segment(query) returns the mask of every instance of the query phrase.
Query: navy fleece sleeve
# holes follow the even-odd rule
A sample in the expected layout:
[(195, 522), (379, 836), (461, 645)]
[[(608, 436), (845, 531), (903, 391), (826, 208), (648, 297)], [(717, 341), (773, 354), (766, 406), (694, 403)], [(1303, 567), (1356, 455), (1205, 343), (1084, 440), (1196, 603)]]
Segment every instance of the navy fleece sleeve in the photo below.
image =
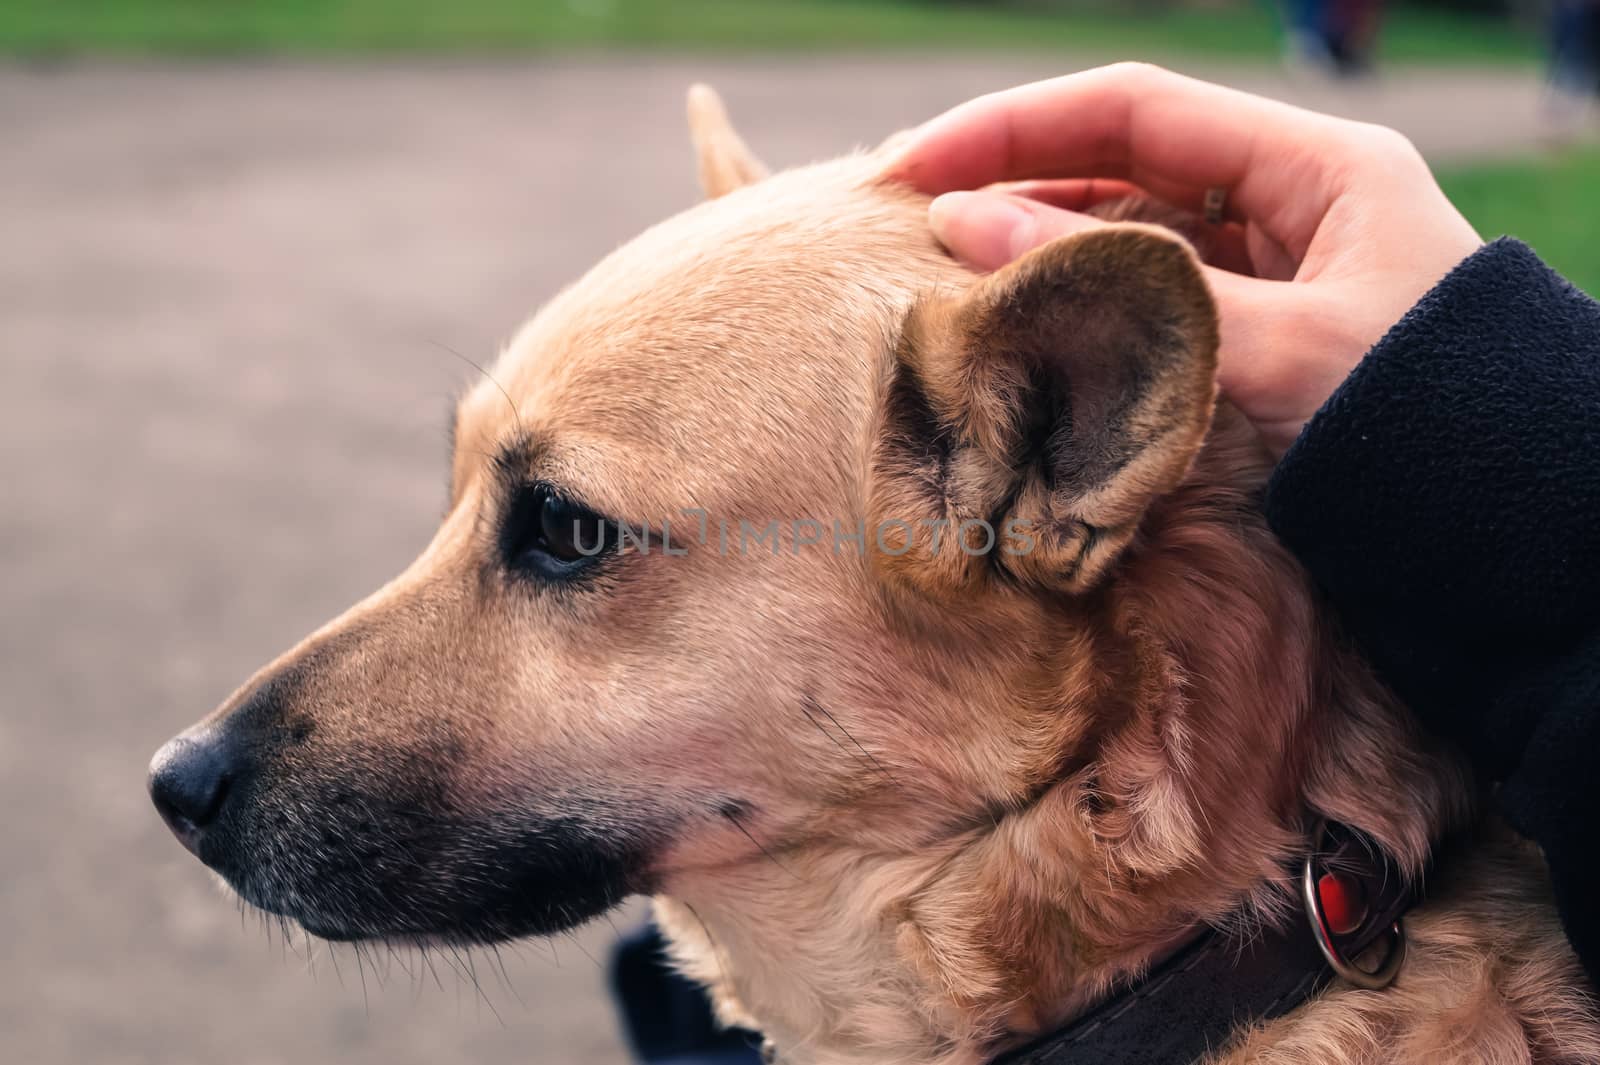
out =
[(1503, 785), (1498, 798), (1511, 823), (1545, 849), (1568, 933), (1591, 974), (1600, 974), (1600, 305), (1547, 268), (1524, 244), (1503, 238), (1466, 259), (1379, 342), (1301, 433), (1268, 483), (1267, 512), (1274, 529), (1307, 566), (1386, 679), (1432, 729), (1461, 745), (1484, 776)]

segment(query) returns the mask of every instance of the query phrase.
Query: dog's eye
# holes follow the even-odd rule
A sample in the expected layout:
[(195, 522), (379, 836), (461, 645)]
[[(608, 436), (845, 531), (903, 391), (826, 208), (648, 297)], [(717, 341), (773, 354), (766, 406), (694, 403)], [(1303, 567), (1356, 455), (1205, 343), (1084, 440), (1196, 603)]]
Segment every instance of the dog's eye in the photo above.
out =
[(605, 547), (605, 521), (600, 515), (552, 495), (546, 495), (541, 506), (540, 515), (541, 546), (554, 557), (563, 562), (569, 562), (599, 554)]
[(533, 486), (519, 492), (508, 516), (505, 539), (507, 560), (513, 567), (530, 568), (547, 576), (558, 577), (568, 576), (609, 552), (616, 542), (616, 525), (597, 513), (560, 496), (546, 486)]

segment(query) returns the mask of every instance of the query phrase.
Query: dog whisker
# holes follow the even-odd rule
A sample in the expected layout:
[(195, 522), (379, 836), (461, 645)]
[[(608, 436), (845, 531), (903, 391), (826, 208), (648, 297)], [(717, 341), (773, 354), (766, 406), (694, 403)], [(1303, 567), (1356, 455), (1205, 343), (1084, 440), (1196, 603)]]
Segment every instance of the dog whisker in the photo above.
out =
[(801, 712), (816, 728), (842, 751), (850, 753), (840, 740), (827, 730), (811, 713), (803, 701), (800, 707)]
[(561, 933), (571, 941), (576, 948), (598, 968), (603, 969), (605, 968), (594, 955), (586, 949), (577, 937), (575, 933), (570, 931)]
[(354, 947), (354, 954), (358, 970), (358, 975), (362, 993), (364, 1014), (370, 1018), (370, 1005), (361, 946), (358, 942)]
[(751, 834), (732, 810), (724, 806), (719, 812), (743, 834), (760, 852), (782, 870), (798, 881), (804, 881), (794, 870), (779, 860), (773, 853)]
[(521, 1008), (525, 1011), (527, 1007), (526, 1003), (514, 985), (505, 966), (501, 952), (498, 945), (490, 945), (490, 950), (497, 966), (501, 980), (505, 988), (518, 1003)]
[(440, 956), (451, 969), (455, 979), (454, 985), (456, 997), (456, 1010), (459, 1018), (461, 1007), (461, 990), (466, 978), (464, 970), (460, 964), (458, 952), (454, 946), (448, 946), (449, 954), (441, 952)]
[(327, 952), (335, 972), (337, 980), (341, 988), (345, 987), (342, 975), (342, 971), (339, 965), (337, 955), (334, 949), (334, 945), (330, 942), (326, 944)]
[(854, 737), (830, 711), (810, 695), (803, 697), (800, 707), (801, 711), (814, 726), (843, 750), (854, 755), (845, 747), (843, 743), (818, 721), (812, 712), (813, 709), (826, 717), (854, 746), (872, 767), (883, 774), (891, 783), (898, 787), (899, 783), (892, 773)]
[(522, 424), (520, 420), (520, 411), (510, 394), (498, 380), (481, 364), (455, 349), (436, 340), (428, 341), (476, 370), (486, 379), (492, 383), (504, 398), (511, 412), (517, 427), (519, 436), (523, 434)]
[(443, 993), (443, 988), (442, 983), (427, 948), (424, 946), (419, 948), (423, 962), (433, 979), (438, 990)]
[(843, 733), (868, 761), (893, 782), (898, 784), (893, 775), (879, 760), (859, 742), (827, 708), (819, 703), (813, 702), (816, 708), (820, 712)]
[(483, 989), (476, 970), (475, 960), (469, 947), (465, 952), (466, 961), (471, 980), (480, 1002), (487, 1007), (499, 1025), (505, 1028), (505, 1022), (489, 996)]
[(405, 973), (409, 979), (414, 979), (410, 967), (396, 951), (392, 942), (385, 941), (384, 945), (386, 953), (386, 959), (385, 963), (386, 971), (390, 965), (398, 964)]

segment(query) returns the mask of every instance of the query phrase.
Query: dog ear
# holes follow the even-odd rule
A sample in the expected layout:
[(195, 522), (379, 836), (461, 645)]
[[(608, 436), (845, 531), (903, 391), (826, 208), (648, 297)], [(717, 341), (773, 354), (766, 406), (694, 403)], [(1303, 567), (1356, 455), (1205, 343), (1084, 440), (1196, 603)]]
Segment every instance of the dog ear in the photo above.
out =
[(925, 299), (908, 313), (880, 406), (870, 462), (869, 545), (882, 569), (930, 594), (951, 594), (996, 574), (1036, 587), (1077, 593), (1092, 587), (1131, 540), (1149, 503), (1182, 481), (1208, 430), (1214, 406), (1217, 336), (1215, 309), (1193, 250), (1167, 230), (1130, 222), (1078, 233), (1042, 246), (951, 299)]
[(706, 84), (696, 84), (690, 88), (688, 95), (688, 115), (691, 137), (697, 153), (700, 182), (707, 198), (716, 198), (745, 185), (751, 184), (767, 176), (768, 170), (753, 155), (732, 126), (725, 108), (718, 94)]

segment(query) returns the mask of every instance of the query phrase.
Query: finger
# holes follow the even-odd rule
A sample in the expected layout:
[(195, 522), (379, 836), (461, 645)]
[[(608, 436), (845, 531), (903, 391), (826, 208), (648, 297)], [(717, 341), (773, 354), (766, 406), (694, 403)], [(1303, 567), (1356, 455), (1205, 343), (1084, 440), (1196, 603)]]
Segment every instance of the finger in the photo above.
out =
[[(1121, 195), (1100, 197), (1100, 191), (1044, 183), (1036, 187), (1025, 185), (999, 186), (978, 192), (954, 192), (936, 198), (929, 207), (929, 220), (936, 237), (957, 257), (981, 270), (993, 270), (1037, 246), (1064, 234), (1105, 224), (1110, 220), (1081, 212), (1126, 197)], [(1246, 277), (1253, 273), (1243, 228), (1235, 224), (1200, 227), (1196, 221), (1197, 234), (1188, 234), (1204, 247), (1205, 261)], [(1031, 190), (1051, 200), (1024, 195)]]
[(988, 190), (1001, 192), (1072, 211), (1091, 212), (1101, 205), (1127, 200), (1156, 199), (1192, 216), (1192, 226), (1176, 226), (1193, 242), (1205, 262), (1245, 276), (1261, 276), (1250, 257), (1245, 227), (1237, 222), (1200, 225), (1204, 202), (1199, 194), (1177, 198), (1167, 195), (1155, 195), (1149, 190), (1125, 181), (1113, 179), (1093, 178), (1022, 181), (989, 186)]
[[(1134, 168), (1122, 166), (1100, 168), (1107, 172), (1094, 177), (1053, 179), (1035, 179), (995, 184), (987, 187), (1074, 210), (1086, 210), (1095, 204), (1130, 198), (1153, 198), (1198, 217), (1204, 215), (1206, 207), (1206, 189), (1164, 180), (1156, 176), (1138, 174)], [(1243, 219), (1225, 201), (1222, 208), (1223, 218)]]
[(1157, 180), (1198, 189), (1224, 187), (1238, 216), (1254, 220), (1285, 246), (1303, 254), (1319, 219), (1339, 190), (1340, 169), (1323, 161), (1333, 154), (1324, 150), (1344, 122), (1139, 63), (1101, 68), (982, 97), (954, 109), (916, 130), (888, 167), (888, 174), (933, 194), (1034, 177), (1123, 176), (1144, 185)]
[(990, 271), (1005, 265), (1033, 248), (1070, 233), (1098, 227), (1107, 224), (1084, 214), (997, 192), (952, 192), (936, 198), (929, 207), (929, 221), (935, 235), (954, 256), (979, 270)]
[(1204, 261), (1225, 271), (1247, 277), (1260, 277), (1259, 273), (1249, 255), (1245, 227), (1235, 223), (1227, 223), (1220, 226), (1207, 226), (1199, 235), (1198, 244), (1202, 245), (1201, 254)]
[[(935, 199), (930, 206), (930, 224), (937, 238), (957, 257), (975, 268), (987, 271), (1000, 267), (1039, 246), (1066, 235), (1111, 224), (1094, 217), (996, 191), (948, 193)], [(1260, 280), (1208, 264), (1202, 268), (1216, 300), (1225, 353), (1223, 369), (1224, 378), (1248, 378), (1255, 361), (1251, 341), (1274, 316), (1274, 311), (1293, 298), (1290, 284)]]
[(1131, 182), (1108, 178), (1074, 178), (1076, 179), (1030, 180), (992, 185), (989, 189), (1051, 205), (1066, 210), (1083, 212), (1101, 204), (1148, 194)]
[[(1308, 323), (1330, 319), (1327, 307), (1319, 308), (1305, 286), (1289, 281), (1262, 280), (1212, 265), (1201, 266), (1215, 303), (1220, 337), (1218, 383), (1224, 395), (1233, 400), (1282, 452), (1303, 420), (1303, 380), (1288, 388), (1284, 382), (1285, 352), (1303, 342)], [(981, 269), (994, 269), (1059, 236), (1112, 224), (1090, 216), (1019, 197), (988, 191), (949, 193), (932, 201), (929, 219), (936, 234), (956, 256)], [(1326, 395), (1339, 383), (1334, 380), (1312, 386), (1326, 388), (1317, 395)], [(1242, 243), (1239, 227), (1229, 226), (1238, 239)]]

